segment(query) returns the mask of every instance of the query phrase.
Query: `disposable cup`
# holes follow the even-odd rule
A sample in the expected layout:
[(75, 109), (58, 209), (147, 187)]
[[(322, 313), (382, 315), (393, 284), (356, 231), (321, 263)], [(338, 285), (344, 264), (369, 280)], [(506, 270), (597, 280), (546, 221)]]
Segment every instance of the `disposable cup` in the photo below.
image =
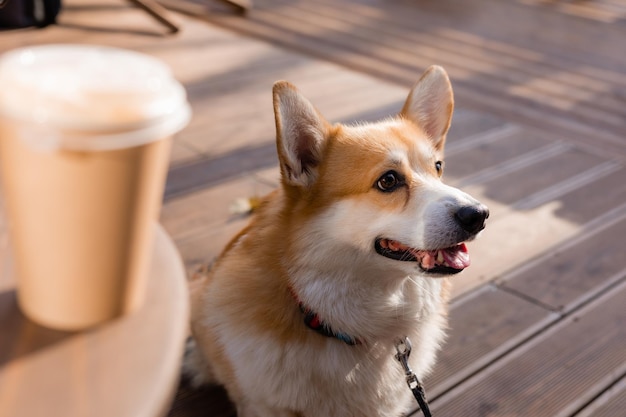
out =
[(141, 306), (145, 292), (153, 232), (159, 214), (169, 159), (171, 137), (188, 123), (190, 110), (184, 89), (163, 63), (146, 55), (126, 50), (99, 46), (48, 45), (13, 50), (0, 57), (0, 153), (0, 170), (16, 276), (18, 304), (26, 316), (38, 323), (55, 329), (70, 330), (84, 329), (131, 312)]

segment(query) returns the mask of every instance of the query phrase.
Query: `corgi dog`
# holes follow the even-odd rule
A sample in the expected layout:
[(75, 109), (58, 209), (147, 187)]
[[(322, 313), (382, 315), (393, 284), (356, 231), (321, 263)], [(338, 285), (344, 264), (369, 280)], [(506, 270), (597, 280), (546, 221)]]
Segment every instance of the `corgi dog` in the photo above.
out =
[(397, 362), (395, 341), (408, 336), (414, 350), (408, 362), (419, 379), (428, 373), (444, 338), (450, 277), (471, 264), (465, 242), (472, 240), (484, 227), (489, 209), (465, 193), (442, 183), (444, 145), (453, 113), (452, 87), (444, 68), (432, 65), (413, 87), (399, 115), (376, 123), (330, 124), (294, 86), (281, 80), (274, 85), (273, 94), (281, 186), (262, 201), (247, 227), (232, 239), (204, 277), (191, 283), (192, 338), (184, 366), (194, 383), (213, 382), (224, 385), (240, 417), (400, 417), (415, 404), (401, 365)]

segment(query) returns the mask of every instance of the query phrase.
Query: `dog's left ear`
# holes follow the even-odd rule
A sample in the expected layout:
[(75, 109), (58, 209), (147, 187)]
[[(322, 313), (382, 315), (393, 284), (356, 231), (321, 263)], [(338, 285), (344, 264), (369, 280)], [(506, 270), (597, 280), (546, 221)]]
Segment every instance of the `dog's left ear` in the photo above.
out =
[(322, 151), (329, 129), (329, 124), (311, 103), (291, 84), (285, 81), (280, 81), (274, 84), (273, 91), (274, 108), (277, 134), (277, 147), (282, 177), (287, 184), (303, 187), (307, 187), (313, 184), (317, 178), (317, 168), (320, 162)]
[(439, 66), (431, 66), (425, 72), (420, 79), (413, 87), (404, 105), (400, 115), (412, 121), (422, 128), (432, 141), (437, 150), (442, 151), (445, 141), (446, 135), (450, 126), (454, 106), (454, 102), (451, 83), (445, 70)]

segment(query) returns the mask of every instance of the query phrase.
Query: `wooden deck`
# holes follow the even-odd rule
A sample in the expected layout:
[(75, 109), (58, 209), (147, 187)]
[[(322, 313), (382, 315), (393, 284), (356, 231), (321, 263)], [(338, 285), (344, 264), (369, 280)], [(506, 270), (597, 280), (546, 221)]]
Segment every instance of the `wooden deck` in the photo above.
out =
[[(202, 19), (171, 13), (183, 30), (175, 37), (160, 36), (167, 31), (143, 12), (120, 0), (66, 0), (59, 25), (42, 30), (0, 33), (0, 50), (36, 43), (85, 42), (122, 46), (146, 52), (167, 61), (188, 90), (194, 113), (191, 125), (176, 138), (161, 220), (182, 253), (190, 275), (209, 262), (247, 219), (228, 210), (234, 199), (263, 194), (278, 186), (270, 89), (276, 79), (288, 79), (298, 86), (331, 121), (373, 120), (398, 111), (411, 84), (429, 64), (441, 64), (449, 71), (456, 94), (457, 107), (447, 149), (446, 180), (478, 197), (490, 207), (492, 215), (482, 238), (471, 244), (474, 265), (455, 280), (450, 335), (433, 375), (424, 381), (435, 416), (537, 416), (626, 416), (626, 177), (626, 2), (618, 0), (579, 1), (501, 0), (255, 0), (254, 7), (244, 18), (220, 3), (203, 0), (162, 2), (190, 12), (206, 12)], [(219, 387), (193, 391), (182, 385), (169, 417), (234, 416), (234, 410)]]

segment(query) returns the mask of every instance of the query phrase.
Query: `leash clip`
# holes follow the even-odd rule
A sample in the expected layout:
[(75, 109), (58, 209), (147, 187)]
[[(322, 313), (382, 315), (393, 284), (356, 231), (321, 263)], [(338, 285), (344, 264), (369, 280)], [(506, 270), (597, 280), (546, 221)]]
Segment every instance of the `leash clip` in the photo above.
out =
[(423, 386), (420, 382), (408, 363), (408, 359), (412, 349), (410, 340), (406, 335), (404, 338), (400, 338), (396, 340), (395, 345), (396, 353), (395, 357), (401, 365), (404, 371), (407, 383), (419, 405), (422, 412), (425, 417), (432, 417), (425, 395), (425, 392)]
[(399, 361), (404, 370), (405, 374), (407, 377), (413, 373), (408, 362), (409, 357), (412, 349), (411, 344), (409, 339), (406, 336), (402, 339), (397, 339), (395, 344), (396, 352), (395, 358)]

